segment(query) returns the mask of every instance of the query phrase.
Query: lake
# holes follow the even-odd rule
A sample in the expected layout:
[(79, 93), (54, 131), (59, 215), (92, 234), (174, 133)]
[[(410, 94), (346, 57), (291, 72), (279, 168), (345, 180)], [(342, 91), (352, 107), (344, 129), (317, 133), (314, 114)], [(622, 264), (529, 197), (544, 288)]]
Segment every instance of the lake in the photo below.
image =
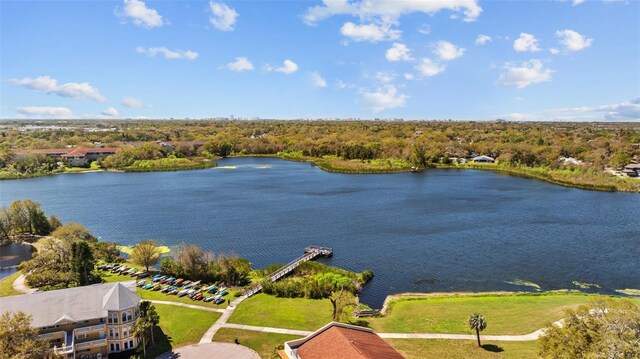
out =
[(334, 257), (322, 262), (356, 271), (372, 269), (376, 278), (361, 292), (361, 301), (379, 308), (387, 294), (401, 292), (535, 290), (523, 282), (536, 283), (542, 290), (577, 289), (573, 281), (600, 285), (599, 292), (610, 293), (617, 289), (640, 288), (640, 194), (587, 191), (558, 186), (539, 181), (474, 170), (431, 170), (416, 174), (355, 175), (327, 173), (309, 164), (269, 158), (233, 158), (220, 161), (219, 168), (191, 171), (140, 173), (93, 173), (58, 175), (24, 180), (0, 181), (0, 204), (6, 205), (14, 200), (29, 198), (40, 202), (48, 215), (55, 214), (63, 221), (79, 221), (102, 239), (129, 245), (150, 238), (169, 246), (195, 242), (211, 252), (236, 254), (248, 258), (257, 269), (272, 263), (286, 263), (301, 254), (305, 246), (312, 244), (334, 247)]

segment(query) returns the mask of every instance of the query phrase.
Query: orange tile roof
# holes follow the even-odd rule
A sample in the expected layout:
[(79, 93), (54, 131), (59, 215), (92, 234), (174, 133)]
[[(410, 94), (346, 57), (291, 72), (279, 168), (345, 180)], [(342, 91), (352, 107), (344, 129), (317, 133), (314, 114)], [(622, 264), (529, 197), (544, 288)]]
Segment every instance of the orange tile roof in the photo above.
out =
[(297, 354), (299, 358), (304, 359), (401, 359), (404, 357), (394, 349), (386, 342), (376, 334), (363, 328), (363, 330), (350, 328), (342, 326), (334, 325), (309, 339), (297, 347)]
[(107, 153), (111, 154), (116, 152), (117, 148), (92, 148), (82, 147), (78, 147), (73, 149), (64, 155), (63, 154), (64, 157), (69, 156), (85, 156), (89, 153), (93, 152), (102, 153)]

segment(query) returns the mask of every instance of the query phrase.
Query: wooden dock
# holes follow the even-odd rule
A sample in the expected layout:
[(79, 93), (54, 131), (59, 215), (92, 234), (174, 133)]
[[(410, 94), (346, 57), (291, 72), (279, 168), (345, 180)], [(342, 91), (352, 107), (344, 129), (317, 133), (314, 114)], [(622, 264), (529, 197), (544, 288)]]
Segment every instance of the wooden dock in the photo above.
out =
[[(289, 274), (302, 263), (316, 258), (320, 256), (331, 257), (333, 254), (333, 249), (328, 247), (313, 246), (309, 246), (304, 249), (304, 254), (290, 262), (273, 273), (269, 274), (268, 279), (270, 282), (274, 282)], [(250, 297), (263, 289), (261, 284), (258, 284), (245, 290), (244, 295)]]

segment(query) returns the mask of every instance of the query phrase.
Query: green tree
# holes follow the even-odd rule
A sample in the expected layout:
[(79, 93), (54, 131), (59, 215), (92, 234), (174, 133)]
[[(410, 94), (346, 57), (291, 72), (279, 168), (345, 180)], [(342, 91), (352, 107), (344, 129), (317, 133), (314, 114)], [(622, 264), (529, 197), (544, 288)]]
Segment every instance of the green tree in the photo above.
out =
[(478, 346), (480, 347), (481, 345), (480, 336), (480, 332), (487, 328), (487, 324), (485, 319), (481, 314), (477, 313), (473, 313), (468, 319), (468, 322), (469, 328), (476, 331), (477, 341)]
[(351, 291), (347, 290), (344, 286), (338, 290), (333, 291), (329, 297), (329, 299), (332, 305), (332, 315), (333, 321), (340, 321), (345, 318), (345, 308), (352, 307), (356, 306), (356, 298)]
[(155, 346), (154, 336), (154, 332), (155, 328), (159, 323), (159, 316), (154, 305), (148, 301), (142, 301), (139, 308), (140, 310), (140, 317), (147, 321), (149, 325), (151, 336), (152, 346)]
[(618, 300), (608, 299), (604, 300), (597, 300), (585, 305), (581, 306), (576, 310), (567, 310), (562, 327), (548, 324), (545, 329), (545, 335), (539, 339), (539, 355), (543, 358), (569, 358), (573, 359), (590, 358), (618, 358), (623, 359), (640, 358), (640, 305), (629, 300), (617, 299)]
[(95, 265), (94, 257), (91, 248), (87, 242), (83, 241), (79, 241), (71, 243), (71, 251), (72, 255), (71, 262), (71, 271), (74, 278), (79, 286), (83, 286), (99, 282), (99, 279), (93, 273)]
[(161, 268), (161, 272), (172, 276), (177, 277), (182, 276), (183, 271), (179, 264), (176, 263), (173, 259), (169, 258), (164, 258), (161, 263), (160, 270)]
[(225, 141), (219, 146), (218, 153), (220, 157), (226, 157), (230, 155), (232, 153), (233, 149), (233, 145), (228, 142)]
[(160, 250), (156, 242), (152, 240), (143, 240), (143, 241), (135, 245), (131, 254), (131, 258), (134, 263), (144, 266), (148, 272), (150, 266), (157, 264), (161, 254)]
[(176, 257), (176, 263), (180, 265), (185, 275), (191, 279), (200, 279), (206, 275), (207, 264), (208, 262), (205, 253), (202, 248), (196, 245), (189, 245), (179, 251)]
[(144, 318), (141, 315), (136, 321), (133, 326), (133, 332), (139, 342), (142, 342), (143, 355), (146, 359), (146, 349), (147, 343), (149, 336), (150, 323)]
[(11, 232), (15, 234), (26, 234), (45, 235), (49, 234), (51, 230), (50, 225), (39, 203), (29, 200), (19, 200), (12, 203), (9, 208), (9, 214), (11, 221)]
[(80, 241), (97, 242), (97, 238), (92, 235), (89, 230), (80, 224), (74, 222), (70, 222), (64, 224), (51, 233), (51, 236), (70, 243)]
[(62, 223), (57, 216), (53, 215), (51, 215), (48, 220), (50, 227), (51, 231), (55, 231), (57, 229), (62, 226)]
[(94, 245), (95, 253), (96, 257), (106, 262), (113, 262), (117, 261), (119, 257), (120, 251), (115, 243), (111, 242), (95, 242)]
[(32, 318), (22, 312), (15, 313), (5, 312), (0, 318), (0, 349), (0, 359), (11, 359), (15, 358), (28, 359), (39, 359), (45, 357), (48, 346), (48, 342), (38, 339), (38, 329), (31, 327)]

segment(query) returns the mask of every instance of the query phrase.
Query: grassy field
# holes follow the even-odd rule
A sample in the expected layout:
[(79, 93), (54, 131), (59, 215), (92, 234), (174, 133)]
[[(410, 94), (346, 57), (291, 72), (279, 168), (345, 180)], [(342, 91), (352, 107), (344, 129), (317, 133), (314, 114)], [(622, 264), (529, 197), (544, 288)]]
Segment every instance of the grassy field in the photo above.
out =
[(21, 294), (13, 289), (12, 285), (15, 280), (19, 277), (21, 273), (19, 271), (17, 272), (12, 274), (0, 280), (0, 297), (15, 295)]
[(416, 299), (400, 299), (393, 302), (389, 312), (385, 317), (367, 319), (375, 331), (382, 332), (417, 332), (440, 333), (469, 333), (466, 323), (468, 316), (474, 312), (479, 312), (486, 318), (488, 325), (483, 334), (527, 334), (541, 328), (548, 322), (552, 322), (562, 318), (564, 310), (568, 308), (574, 308), (598, 297), (594, 295), (568, 294), (548, 294), (538, 295), (521, 294), (517, 295), (482, 295), (429, 297)]
[(173, 348), (198, 342), (207, 329), (220, 317), (221, 313), (216, 313), (170, 305), (154, 304), (158, 313), (160, 318), (160, 322), (157, 329), (154, 333), (156, 341), (156, 346), (147, 352), (147, 357), (152, 358)]
[(238, 338), (240, 344), (249, 347), (258, 353), (262, 359), (271, 359), (276, 353), (274, 348), (278, 345), (282, 345), (284, 342), (300, 338), (300, 337), (291, 335), (250, 331), (225, 328), (221, 328), (216, 334), (212, 340), (216, 342), (234, 342), (235, 338)]
[(526, 359), (537, 358), (537, 345), (535, 341), (519, 342), (482, 342), (482, 348), (478, 348), (475, 341), (451, 340), (446, 340), (436, 339), (432, 340), (418, 339), (387, 339), (386, 341), (390, 344), (407, 359), (440, 358), (465, 358), (484, 359), (501, 358)]
[(264, 294), (258, 294), (240, 303), (234, 313), (228, 322), (242, 324), (304, 330), (316, 330), (331, 321), (332, 317), (332, 307), (329, 299), (319, 300), (296, 298), (278, 298)]

